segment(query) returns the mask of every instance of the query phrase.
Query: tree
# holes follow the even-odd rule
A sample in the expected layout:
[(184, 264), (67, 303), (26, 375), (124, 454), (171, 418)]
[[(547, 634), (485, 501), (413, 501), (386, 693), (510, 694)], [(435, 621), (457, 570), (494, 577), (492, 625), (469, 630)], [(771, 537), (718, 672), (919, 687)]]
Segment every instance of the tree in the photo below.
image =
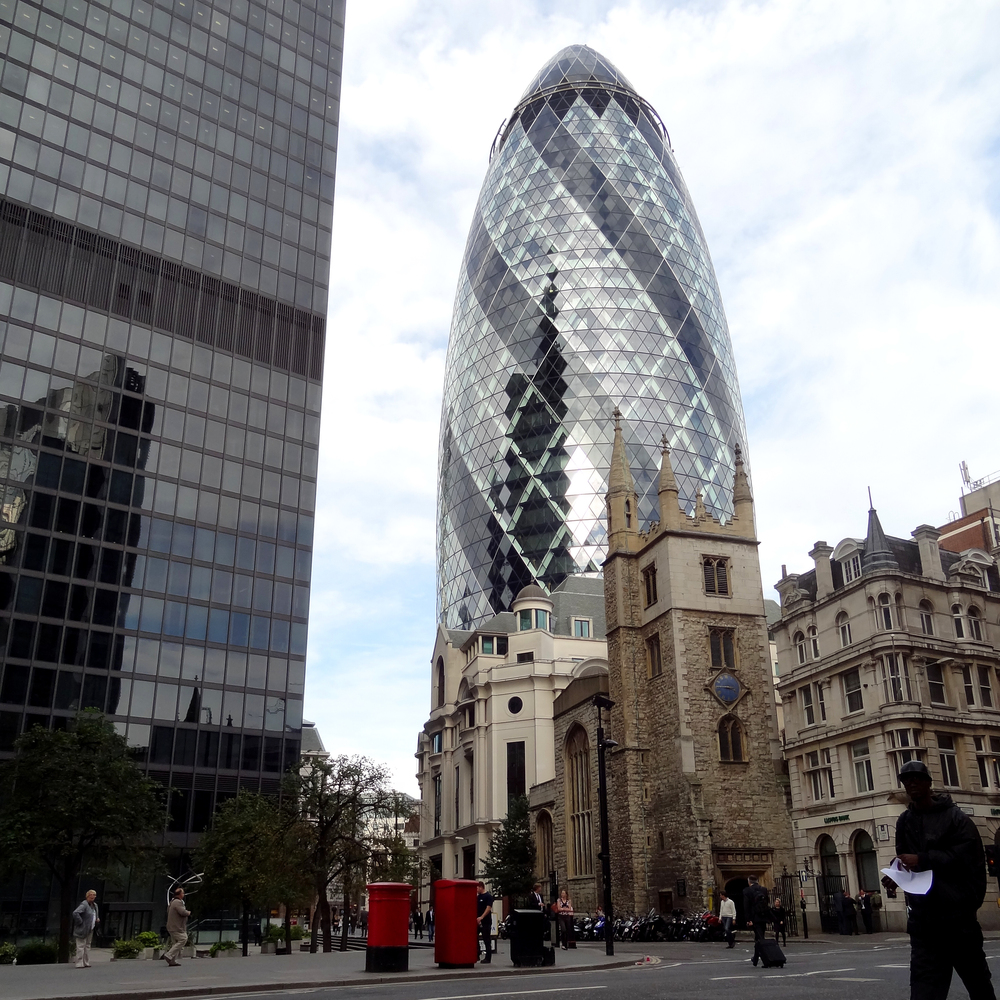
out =
[(489, 852), (483, 863), (484, 880), (490, 884), (495, 895), (517, 897), (526, 896), (534, 885), (535, 849), (529, 822), (528, 800), (524, 795), (510, 799), (507, 816), (492, 836)]
[(204, 872), (205, 899), (208, 903), (224, 907), (235, 904), (242, 908), (243, 952), (248, 953), (250, 908), (269, 907), (280, 902), (290, 905), (311, 899), (312, 887), (305, 873), (306, 857), (297, 818), (272, 800), (256, 793), (241, 791), (237, 797), (224, 803), (215, 815), (211, 829), (205, 833), (195, 854), (196, 866)]
[(48, 871), (60, 888), (59, 961), (69, 961), (70, 916), (79, 879), (84, 870), (97, 877), (106, 876), (119, 866), (148, 867), (160, 861), (160, 852), (154, 841), (164, 830), (166, 818), (165, 795), (161, 786), (143, 776), (134, 761), (126, 741), (99, 712), (83, 712), (65, 732), (34, 727), (15, 741), (16, 757), (0, 763), (0, 867), (7, 876), (22, 871)]
[[(385, 768), (364, 757), (337, 756), (304, 760), (285, 780), (284, 800), (297, 811), (301, 824), (307, 868), (318, 901), (324, 952), (332, 951), (331, 913), (328, 892), (333, 883), (342, 880), (346, 904), (354, 877), (363, 877), (371, 853), (377, 818), (385, 812), (392, 795), (387, 786), (389, 776)], [(317, 933), (314, 921), (311, 951), (317, 951)], [(340, 947), (346, 951), (346, 936)], [(350, 913), (345, 904), (345, 917)]]

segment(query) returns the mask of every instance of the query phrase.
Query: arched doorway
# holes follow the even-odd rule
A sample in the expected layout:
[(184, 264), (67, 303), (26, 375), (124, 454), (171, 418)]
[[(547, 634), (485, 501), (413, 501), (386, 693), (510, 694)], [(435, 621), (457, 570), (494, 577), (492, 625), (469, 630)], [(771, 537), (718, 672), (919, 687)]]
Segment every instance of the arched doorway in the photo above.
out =
[(817, 891), (822, 931), (829, 933), (837, 933), (840, 929), (840, 911), (842, 907), (842, 894), (847, 890), (847, 880), (841, 871), (840, 859), (835, 842), (830, 836), (824, 835), (817, 844), (820, 858), (820, 874), (817, 878)]
[(854, 851), (859, 888), (863, 889), (867, 892), (880, 891), (879, 875), (877, 855), (873, 842), (869, 834), (864, 831), (858, 831), (854, 840)]
[(749, 883), (746, 878), (734, 878), (727, 882), (725, 886), (726, 895), (735, 903), (737, 913), (736, 920), (736, 926), (740, 928), (744, 928), (746, 924), (746, 919), (743, 906), (743, 891), (748, 887)]

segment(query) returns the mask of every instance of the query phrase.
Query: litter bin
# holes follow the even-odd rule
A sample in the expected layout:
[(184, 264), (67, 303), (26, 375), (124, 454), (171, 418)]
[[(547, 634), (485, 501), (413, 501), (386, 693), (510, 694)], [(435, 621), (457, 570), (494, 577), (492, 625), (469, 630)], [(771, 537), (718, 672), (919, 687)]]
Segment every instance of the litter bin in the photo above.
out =
[(366, 972), (408, 972), (408, 943), (410, 895), (412, 887), (405, 883), (374, 883), (367, 886), (369, 897), (369, 916), (366, 955)]
[(544, 910), (515, 909), (510, 924), (510, 954), (513, 965), (523, 967), (549, 966), (555, 964), (555, 953), (553, 948), (545, 946), (544, 938), (548, 917)]
[(478, 959), (478, 948), (476, 914), (476, 881), (443, 879), (435, 882), (435, 945), (434, 960), (440, 967), (473, 967)]

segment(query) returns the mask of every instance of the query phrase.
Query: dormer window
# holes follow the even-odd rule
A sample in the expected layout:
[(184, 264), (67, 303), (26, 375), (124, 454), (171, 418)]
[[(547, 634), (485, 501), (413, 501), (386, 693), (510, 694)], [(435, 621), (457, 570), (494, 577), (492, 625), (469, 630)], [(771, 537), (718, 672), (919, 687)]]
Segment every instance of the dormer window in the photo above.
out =
[(855, 553), (842, 561), (841, 564), (845, 584), (861, 578), (861, 557), (859, 553)]

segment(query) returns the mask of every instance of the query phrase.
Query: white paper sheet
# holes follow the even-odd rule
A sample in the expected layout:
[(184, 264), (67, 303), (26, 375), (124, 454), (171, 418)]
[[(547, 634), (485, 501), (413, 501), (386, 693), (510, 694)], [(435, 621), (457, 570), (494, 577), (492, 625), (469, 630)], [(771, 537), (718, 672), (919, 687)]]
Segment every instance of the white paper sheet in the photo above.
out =
[(916, 895), (926, 895), (932, 887), (933, 879), (933, 871), (913, 872), (900, 868), (898, 859), (894, 859), (890, 867), (881, 869), (882, 873), (892, 879), (904, 892)]

